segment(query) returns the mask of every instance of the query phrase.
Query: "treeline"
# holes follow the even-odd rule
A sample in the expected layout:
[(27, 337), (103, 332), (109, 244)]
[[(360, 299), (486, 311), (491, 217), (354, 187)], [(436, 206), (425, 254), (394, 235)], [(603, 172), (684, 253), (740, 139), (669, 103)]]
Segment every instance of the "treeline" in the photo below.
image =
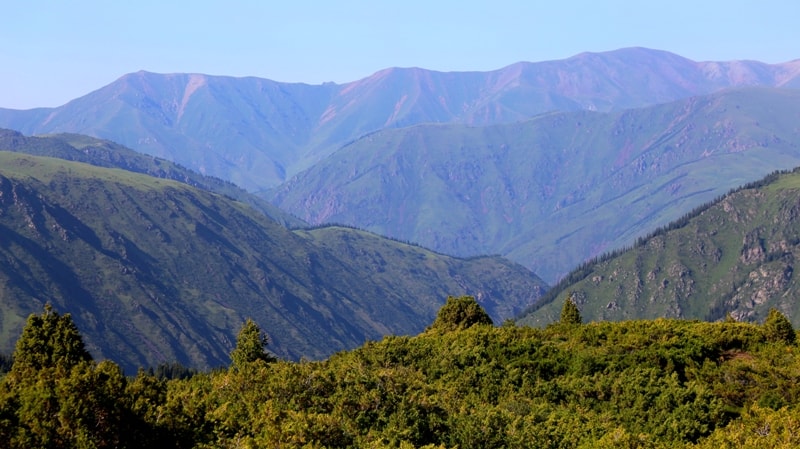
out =
[(0, 382), (0, 440), (9, 448), (128, 448), (151, 447), (184, 448), (270, 447), (467, 448), (642, 448), (795, 447), (800, 446), (800, 362), (795, 333), (786, 317), (774, 310), (763, 325), (727, 321), (715, 323), (667, 320), (582, 324), (575, 304), (566, 304), (562, 320), (543, 329), (514, 326), (510, 321), (497, 328), (473, 298), (449, 298), (428, 330), (415, 337), (388, 337), (319, 362), (280, 362), (265, 351), (266, 340), (254, 322), (244, 323), (228, 368), (169, 381), (144, 371), (127, 378), (113, 362), (91, 360), (69, 315), (59, 315), (51, 309), (30, 317), (16, 348), (12, 369)]
[(710, 208), (718, 204), (727, 197), (741, 191), (762, 188), (778, 180), (781, 175), (793, 173), (800, 171), (800, 167), (793, 170), (779, 170), (771, 173), (759, 180), (748, 183), (736, 188), (729, 190), (727, 194), (719, 196), (708, 202), (696, 207), (690, 211), (667, 225), (660, 227), (643, 237), (639, 237), (633, 247), (634, 248), (645, 246), (648, 242), (654, 238), (665, 234), (670, 231), (683, 228), (693, 219)]

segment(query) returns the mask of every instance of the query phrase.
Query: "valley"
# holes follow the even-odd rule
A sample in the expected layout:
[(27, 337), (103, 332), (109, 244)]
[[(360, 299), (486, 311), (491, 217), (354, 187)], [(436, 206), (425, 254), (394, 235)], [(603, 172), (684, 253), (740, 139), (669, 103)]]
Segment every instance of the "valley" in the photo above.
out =
[(628, 2), (559, 1), (411, 2), (5, 2), (0, 38), (0, 449), (541, 449), (800, 449), (800, 283), (794, 266), (800, 257), (800, 67), (799, 2)]
[[(584, 53), (565, 60), (516, 64), (490, 72), (446, 72), (390, 68), (353, 83), (312, 85), (247, 78), (137, 72), (57, 108), (0, 111), (0, 149), (17, 153), (3, 153), (4, 219), (3, 349), (9, 353), (25, 316), (48, 303), (74, 313), (94, 356), (118, 359), (125, 370), (175, 361), (203, 369), (224, 364), (237, 326), (248, 316), (266, 328), (278, 357), (319, 359), (385, 335), (419, 333), (448, 295), (474, 295), (497, 323), (513, 318), (543, 326), (553, 319), (554, 299), (575, 267), (633, 245), (640, 238), (740, 186), (800, 164), (800, 103), (797, 62), (769, 65), (753, 61), (697, 62), (654, 49), (628, 48), (604, 53)], [(760, 320), (773, 300), (765, 298), (755, 310), (744, 298), (753, 293), (740, 289), (736, 301), (713, 298), (723, 286), (695, 292), (664, 309), (617, 305), (623, 315), (586, 314), (593, 319), (643, 318), (663, 315), (715, 319), (728, 312), (741, 319)], [(543, 319), (518, 316), (525, 309), (541, 311)], [(784, 303), (782, 309), (794, 320), (794, 310)], [(662, 273), (672, 260), (659, 260)], [(556, 287), (537, 305), (551, 284)]]
[(225, 365), (237, 331), (246, 318), (254, 319), (268, 332), (273, 353), (288, 359), (319, 359), (385, 335), (417, 333), (428, 324), (448, 295), (453, 293), (474, 295), (499, 323), (514, 316), (544, 293), (545, 283), (525, 268), (498, 257), (458, 259), (354, 229), (338, 227), (292, 231), (241, 202), (181, 183), (123, 170), (18, 153), (0, 152), (0, 333), (3, 353), (11, 353), (27, 316), (50, 304), (57, 310), (70, 312), (86, 338), (88, 350), (96, 357), (113, 359), (129, 372), (171, 362), (204, 369)]

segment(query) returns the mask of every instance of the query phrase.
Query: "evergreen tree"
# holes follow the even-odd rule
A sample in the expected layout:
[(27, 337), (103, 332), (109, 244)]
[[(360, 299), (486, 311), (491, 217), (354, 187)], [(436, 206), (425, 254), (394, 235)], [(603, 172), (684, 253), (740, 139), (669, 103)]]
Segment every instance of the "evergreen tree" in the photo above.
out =
[(796, 335), (791, 323), (786, 316), (775, 308), (771, 308), (767, 318), (764, 323), (763, 328), (764, 334), (768, 341), (777, 342), (783, 342), (789, 344), (793, 344), (796, 339)]
[(118, 366), (107, 360), (97, 365), (86, 350), (82, 339), (69, 314), (59, 315), (48, 304), (41, 315), (31, 315), (16, 346), (11, 370), (0, 386), (0, 440), (5, 441), (4, 448), (29, 448), (34, 447), (67, 448), (77, 447), (98, 448), (127, 447), (123, 423), (128, 421), (122, 400), (127, 380)]
[(248, 318), (243, 325), (239, 333), (238, 333), (236, 346), (230, 355), (233, 367), (240, 368), (246, 364), (260, 360), (269, 363), (275, 361), (275, 357), (266, 352), (265, 348), (268, 343), (268, 339), (262, 332), (259, 326), (253, 320)]
[(439, 311), (431, 329), (444, 331), (461, 330), (477, 325), (494, 325), (491, 318), (472, 296), (465, 296), (457, 297), (449, 296), (446, 302)]
[(16, 345), (10, 377), (14, 380), (22, 380), (46, 368), (57, 368), (68, 370), (81, 363), (91, 361), (92, 357), (85, 348), (83, 340), (77, 328), (72, 321), (70, 314), (60, 315), (48, 304), (41, 315), (31, 314), (28, 318), (22, 334)]
[(560, 320), (560, 324), (577, 325), (582, 324), (582, 318), (579, 310), (574, 300), (574, 296), (571, 292), (568, 297), (565, 301), (561, 311)]

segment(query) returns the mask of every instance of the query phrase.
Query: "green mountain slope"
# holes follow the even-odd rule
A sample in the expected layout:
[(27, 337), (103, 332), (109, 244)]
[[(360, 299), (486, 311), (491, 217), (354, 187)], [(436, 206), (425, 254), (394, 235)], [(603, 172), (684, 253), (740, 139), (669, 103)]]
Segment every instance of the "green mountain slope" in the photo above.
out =
[(275, 204), (311, 223), (344, 223), (455, 255), (502, 254), (528, 267), (552, 283), (582, 261), (633, 242), (635, 238), (740, 185), (760, 178), (773, 171), (800, 166), (800, 90), (746, 88), (640, 109), (610, 113), (580, 112), (549, 114), (524, 122), (486, 127), (455, 125), (425, 125), (373, 133), (348, 145), (324, 161), (291, 179), (271, 194)]
[[(124, 171), (0, 151), (0, 352), (9, 353), (27, 315), (49, 302), (59, 311), (71, 313), (95, 357), (115, 359), (127, 370), (174, 360), (197, 368), (226, 364), (235, 336), (245, 317), (252, 317), (271, 337), (270, 349), (285, 358), (318, 358), (387, 334), (406, 334), (422, 331), (449, 294), (479, 296), (496, 321), (508, 318), (533, 302), (543, 292), (543, 283), (526, 269), (498, 258), (454, 259), (411, 246), (345, 230), (290, 231), (242, 203), (177, 182)], [(351, 256), (368, 254), (375, 263)], [(340, 250), (349, 246), (352, 255)]]
[(119, 168), (124, 170), (177, 181), (196, 187), (224, 195), (247, 204), (288, 227), (302, 227), (306, 225), (302, 220), (288, 214), (257, 196), (248, 193), (230, 182), (197, 173), (170, 161), (136, 152), (114, 142), (77, 134), (62, 134), (39, 136), (25, 136), (13, 130), (0, 129), (0, 150), (19, 152), (39, 156), (44, 156), (86, 163), (100, 167)]
[(794, 272), (795, 261), (800, 257), (800, 171), (796, 170), (792, 174), (773, 175), (760, 182), (735, 192), (640, 241), (633, 248), (619, 254), (585, 266), (571, 275), (571, 282), (562, 283), (531, 311), (520, 318), (521, 323), (541, 326), (557, 319), (565, 296), (571, 291), (585, 320), (617, 320), (638, 318), (673, 317), (709, 320), (723, 319), (729, 312), (734, 319), (751, 321), (763, 319), (773, 307), (781, 311), (795, 323), (800, 323), (800, 307), (797, 302), (800, 286)]

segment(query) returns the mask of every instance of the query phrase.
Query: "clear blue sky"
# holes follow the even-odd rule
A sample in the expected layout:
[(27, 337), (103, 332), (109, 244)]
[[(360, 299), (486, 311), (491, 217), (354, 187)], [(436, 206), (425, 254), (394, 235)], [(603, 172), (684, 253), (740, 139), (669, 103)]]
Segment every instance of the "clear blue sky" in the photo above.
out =
[(800, 0), (670, 0), (590, 0), (392, 1), (370, 0), (203, 1), (29, 0), (3, 2), (0, 28), (0, 107), (20, 109), (59, 105), (97, 89), (127, 73), (143, 70), (161, 73), (185, 72), (237, 76), (256, 76), (280, 81), (313, 83), (355, 81), (386, 67), (419, 67), (441, 71), (489, 71), (517, 62), (563, 59), (584, 51), (598, 52), (633, 46), (667, 50), (698, 61), (748, 59), (774, 63), (800, 59)]

